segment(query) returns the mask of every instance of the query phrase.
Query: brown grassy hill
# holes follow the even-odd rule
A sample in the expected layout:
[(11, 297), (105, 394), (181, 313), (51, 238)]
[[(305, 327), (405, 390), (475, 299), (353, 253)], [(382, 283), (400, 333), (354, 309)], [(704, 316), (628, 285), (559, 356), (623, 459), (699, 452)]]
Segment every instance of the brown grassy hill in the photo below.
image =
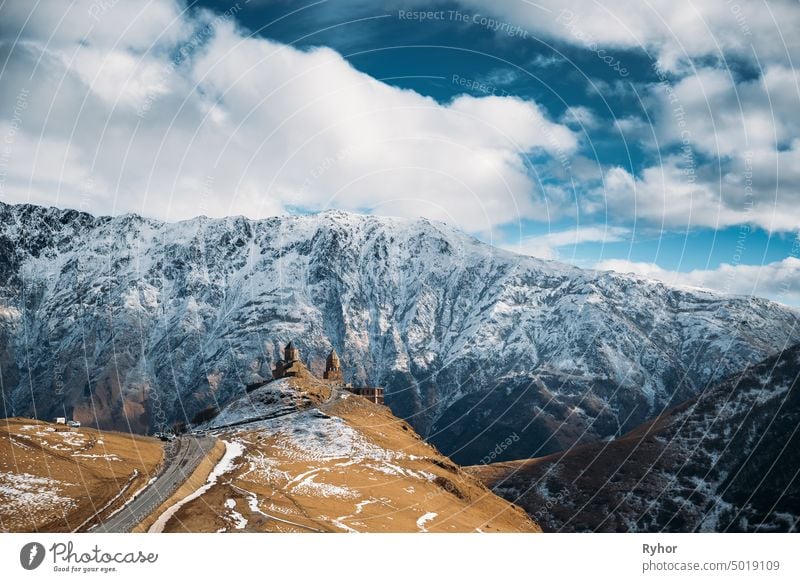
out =
[[(184, 504), (162, 527), (169, 532), (261, 531), (284, 532), (535, 532), (541, 530), (522, 510), (501, 499), (421, 439), (407, 423), (393, 416), (389, 409), (310, 377), (278, 379), (228, 406), (209, 426), (213, 434), (227, 443), (228, 451), (204, 493)], [(263, 419), (249, 424), (246, 418)]]
[(163, 459), (161, 442), (151, 438), (87, 428), (69, 429), (65, 426), (23, 418), (0, 419), (0, 532), (46, 531), (56, 532), (84, 530), (91, 525), (90, 518), (98, 511), (107, 516), (145, 485)]

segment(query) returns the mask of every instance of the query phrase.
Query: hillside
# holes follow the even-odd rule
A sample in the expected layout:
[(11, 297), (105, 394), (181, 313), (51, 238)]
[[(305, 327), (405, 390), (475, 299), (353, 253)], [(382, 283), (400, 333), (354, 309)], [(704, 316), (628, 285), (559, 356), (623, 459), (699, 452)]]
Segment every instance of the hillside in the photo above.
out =
[(795, 346), (719, 383), (702, 394), (614, 441), (579, 446), (543, 458), (467, 468), (501, 495), (525, 508), (548, 531), (799, 531), (800, 510), (800, 346)]
[(162, 516), (151, 531), (184, 532), (356, 532), (529, 532), (542, 531), (520, 509), (502, 500), (421, 439), (407, 423), (394, 417), (388, 409), (313, 378), (286, 378), (271, 383), (232, 403), (204, 428), (226, 443), (227, 451), (206, 488), (166, 517)]
[(144, 487), (157, 470), (163, 456), (162, 444), (155, 439), (85, 428), (71, 430), (62, 425), (21, 418), (12, 418), (0, 420), (0, 532), (55, 532), (84, 531), (94, 523), (92, 516), (96, 513), (108, 516)]
[(574, 445), (620, 435), (727, 376), (774, 353), (787, 341), (800, 342), (796, 312), (769, 301), (672, 288), (630, 276), (585, 270), (505, 252), (439, 223), (332, 212), (253, 221), (239, 217), (166, 223), (131, 215), (110, 218), (51, 208), (0, 205), (0, 392), (5, 416), (70, 416), (99, 427), (150, 433), (177, 419), (191, 420), (198, 411), (240, 397), (247, 382), (268, 377), (283, 343), (294, 338), (317, 373), (332, 346), (342, 355), (348, 381), (386, 387), (388, 406), (457, 463), (476, 463), (511, 435), (518, 437), (496, 460), (542, 456)]

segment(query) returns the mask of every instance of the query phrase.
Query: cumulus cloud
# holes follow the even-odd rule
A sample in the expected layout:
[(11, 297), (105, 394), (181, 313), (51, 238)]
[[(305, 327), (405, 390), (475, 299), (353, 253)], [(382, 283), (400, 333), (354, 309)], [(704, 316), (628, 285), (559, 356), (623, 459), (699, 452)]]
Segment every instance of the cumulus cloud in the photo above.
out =
[(620, 259), (605, 260), (598, 263), (596, 269), (607, 270), (623, 273), (630, 273), (649, 279), (658, 280), (671, 285), (705, 289), (730, 294), (752, 296), (764, 296), (789, 305), (800, 306), (800, 258), (788, 257), (782, 260), (762, 265), (740, 265), (722, 264), (716, 269), (683, 272), (666, 270), (653, 263), (636, 262)]
[(706, 57), (742, 57), (750, 59), (755, 52), (762, 63), (788, 63), (800, 61), (800, 44), (795, 33), (800, 27), (800, 12), (793, 0), (778, 0), (767, 2), (726, 2), (714, 0), (599, 0), (588, 2), (581, 0), (538, 0), (534, 3), (517, 0), (457, 0), (466, 8), (492, 15), (524, 28), (537, 36), (563, 41), (581, 47), (616, 47), (621, 49), (640, 48), (648, 51), (668, 70), (685, 70), (689, 65), (689, 61)]
[[(643, 219), (664, 228), (721, 227), (750, 222), (770, 231), (792, 231), (800, 226), (795, 218), (800, 196), (800, 118), (795, 114), (800, 104), (800, 79), (793, 65), (800, 60), (800, 39), (792, 32), (800, 27), (800, 10), (795, 2), (717, 2), (712, 0), (598, 1), (563, 0), (488, 2), (484, 0), (458, 0), (464, 8), (522, 26), (535, 35), (564, 42), (609, 58), (609, 51), (618, 50), (614, 58), (625, 64), (627, 50), (645, 51), (659, 64), (656, 73), (664, 81), (647, 86), (635, 83), (649, 117), (626, 114), (614, 121), (620, 136), (649, 153), (650, 163), (633, 171), (612, 165), (603, 169), (601, 183), (590, 179), (577, 186), (585, 195), (582, 204), (585, 212), (610, 210), (613, 221)], [(615, 95), (631, 96), (631, 83), (621, 77), (614, 82), (596, 81)], [(575, 127), (586, 112), (573, 107), (560, 120)], [(581, 127), (591, 129), (591, 116)], [(744, 62), (747, 75), (738, 72)]]
[[(55, 204), (101, 213), (135, 212), (175, 220), (198, 214), (265, 216), (293, 210), (314, 210), (329, 207), (441, 219), (477, 232), (524, 218), (541, 218), (545, 213), (544, 192), (535, 180), (528, 154), (540, 157), (571, 155), (579, 146), (575, 131), (549, 118), (535, 102), (512, 97), (463, 95), (443, 104), (412, 91), (392, 87), (356, 70), (336, 51), (326, 48), (303, 50), (247, 34), (236, 25), (235, 14), (217, 15), (167, 0), (109, 3), (84, 2), (64, 3), (55, 0), (34, 5), (13, 2), (13, 10), (3, 9), (2, 52), (8, 59), (0, 90), (3, 103), (13, 103), (24, 90), (26, 108), (18, 121), (2, 192), (3, 201)], [(7, 132), (13, 122), (9, 109), (0, 112), (0, 131)]]
[(613, 226), (588, 226), (553, 232), (543, 235), (524, 237), (516, 244), (504, 245), (503, 248), (518, 253), (549, 260), (562, 258), (558, 249), (562, 247), (573, 246), (584, 243), (598, 243), (602, 244), (627, 240), (631, 234), (631, 230), (625, 227)]
[(565, 110), (560, 119), (561, 122), (567, 125), (579, 128), (584, 130), (597, 128), (600, 124), (600, 120), (592, 110), (584, 106), (568, 106)]
[(661, 84), (653, 88), (652, 94), (658, 102), (658, 124), (659, 136), (663, 143), (676, 143), (688, 138), (695, 149), (711, 156), (735, 156), (746, 151), (765, 151), (785, 147), (792, 139), (800, 134), (800, 120), (792, 113), (797, 110), (800, 87), (800, 79), (796, 71), (782, 66), (772, 66), (764, 69), (759, 77), (738, 82), (729, 70), (714, 68), (702, 68), (678, 81), (667, 92)]
[(795, 210), (800, 201), (800, 124), (795, 112), (800, 104), (800, 79), (795, 71), (774, 65), (757, 78), (736, 82), (729, 71), (703, 68), (673, 84), (654, 84), (647, 97), (653, 105), (657, 122), (652, 129), (636, 117), (618, 120), (617, 125), (624, 134), (647, 141), (646, 134), (650, 132), (656, 136), (658, 163), (644, 167), (635, 173), (619, 167), (607, 167), (602, 185), (594, 189), (585, 201), (586, 209), (612, 208), (615, 217), (641, 218), (666, 227), (722, 227), (749, 222), (770, 231), (792, 231), (800, 227)]

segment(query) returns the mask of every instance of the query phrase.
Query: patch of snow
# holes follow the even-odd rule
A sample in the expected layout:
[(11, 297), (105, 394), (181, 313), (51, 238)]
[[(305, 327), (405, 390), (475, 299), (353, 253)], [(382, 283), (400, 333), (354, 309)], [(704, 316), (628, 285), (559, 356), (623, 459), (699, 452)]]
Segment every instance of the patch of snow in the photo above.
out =
[(11, 444), (20, 448), (27, 450), (33, 450), (33, 448), (13, 438), (11, 439), (10, 440)]
[(393, 476), (414, 478), (426, 481), (432, 481), (437, 477), (433, 474), (426, 471), (417, 471), (410, 469), (388, 462), (381, 463), (370, 463), (365, 466), (382, 473)]
[(208, 430), (245, 423), (249, 421), (257, 422), (262, 419), (277, 417), (296, 410), (294, 402), (296, 391), (284, 380), (277, 380), (257, 389), (227, 405), (215, 418), (199, 427)]
[(280, 464), (277, 460), (265, 456), (259, 450), (258, 457), (252, 454), (248, 454), (246, 458), (249, 464), (249, 468), (238, 477), (244, 479), (251, 475), (259, 481), (265, 484), (283, 484), (290, 481), (291, 477), (288, 472), (278, 468)]
[(304, 412), (267, 421), (258, 422), (256, 426), (275, 436), (277, 445), (288, 459), (299, 461), (326, 461), (338, 459), (349, 459), (357, 462), (367, 459), (386, 461), (404, 457), (405, 453), (385, 449), (370, 442), (360, 432), (349, 425), (341, 418), (333, 416), (327, 419), (318, 418), (312, 413)]
[(12, 518), (18, 518), (23, 515), (25, 519), (33, 520), (56, 513), (63, 514), (77, 506), (76, 501), (61, 494), (67, 484), (60, 481), (45, 477), (39, 477), (26, 473), (0, 473), (0, 496), (3, 500), (0, 504), (0, 515)]
[(438, 513), (432, 512), (428, 512), (423, 515), (417, 519), (416, 524), (420, 532), (428, 532), (425, 524), (434, 519), (438, 516)]
[(112, 461), (122, 461), (116, 454), (108, 453), (110, 454), (91, 454), (77, 453), (73, 453), (72, 456), (75, 457), (94, 459), (102, 459)]
[(332, 523), (338, 527), (349, 533), (360, 533), (355, 529), (343, 523), (339, 517), (335, 519), (331, 519), (331, 523)]
[[(343, 522), (344, 520), (352, 518), (362, 513), (364, 508), (368, 505), (373, 503), (377, 503), (379, 500), (371, 497), (370, 499), (364, 500), (356, 504), (356, 509), (354, 513), (347, 515), (340, 516), (334, 519), (331, 519), (331, 522), (338, 527), (349, 533), (358, 533), (358, 531)], [(364, 523), (352, 521), (351, 524), (363, 527), (366, 527)]]
[(20, 311), (17, 308), (9, 306), (0, 306), (0, 318), (15, 320), (20, 319), (21, 315)]
[(241, 514), (235, 510), (236, 506), (236, 502), (233, 498), (228, 498), (225, 502), (225, 506), (228, 510), (229, 516), (234, 523), (234, 528), (238, 530), (244, 529), (248, 525), (248, 520)]
[(292, 489), (294, 494), (328, 498), (353, 499), (361, 496), (355, 491), (346, 487), (339, 486), (327, 483), (315, 482), (316, 475), (309, 475)]
[(252, 513), (257, 513), (269, 519), (311, 531), (320, 532), (320, 530), (307, 526), (302, 525), (291, 521), (268, 514), (259, 508), (258, 499), (255, 493), (252, 492), (235, 485), (231, 485), (234, 489), (248, 496), (248, 505)]

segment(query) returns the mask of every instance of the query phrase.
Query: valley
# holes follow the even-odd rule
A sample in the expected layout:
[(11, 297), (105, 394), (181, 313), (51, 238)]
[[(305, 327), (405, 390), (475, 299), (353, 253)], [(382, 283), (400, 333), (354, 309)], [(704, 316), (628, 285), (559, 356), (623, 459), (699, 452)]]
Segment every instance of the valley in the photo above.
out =
[(593, 531), (688, 532), (756, 531), (767, 532), (798, 531), (800, 514), (800, 346), (794, 346), (727, 379), (615, 440), (576, 446), (546, 457), (468, 467), (468, 471), (482, 480), (498, 494), (521, 505), (548, 531), (577, 532)]

